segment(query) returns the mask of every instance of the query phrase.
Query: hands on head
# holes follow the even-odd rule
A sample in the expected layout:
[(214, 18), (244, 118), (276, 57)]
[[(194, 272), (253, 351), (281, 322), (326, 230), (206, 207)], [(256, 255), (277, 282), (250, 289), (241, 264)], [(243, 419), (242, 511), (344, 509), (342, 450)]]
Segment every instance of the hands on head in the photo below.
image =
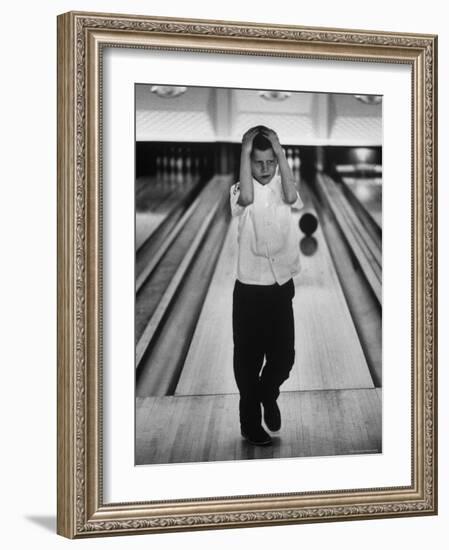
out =
[(242, 147), (250, 152), (252, 147), (253, 141), (256, 136), (259, 132), (259, 126), (258, 126), (251, 128), (244, 133), (242, 140)]
[(242, 141), (242, 147), (247, 150), (251, 151), (252, 146), (254, 138), (260, 133), (270, 141), (274, 149), (280, 145), (278, 136), (275, 131), (267, 127), (262, 125), (258, 125), (247, 130), (243, 136)]
[(242, 143), (242, 147), (247, 151), (251, 152), (252, 147), (254, 139), (257, 135), (257, 134), (261, 134), (269, 140), (275, 150), (280, 146), (279, 138), (275, 131), (270, 128), (267, 128), (267, 126), (260, 125), (258, 126), (254, 126), (248, 130), (243, 134)]
[(276, 146), (280, 146), (279, 138), (278, 137), (277, 133), (273, 130), (264, 126), (259, 126), (259, 130), (272, 144), (274, 149)]

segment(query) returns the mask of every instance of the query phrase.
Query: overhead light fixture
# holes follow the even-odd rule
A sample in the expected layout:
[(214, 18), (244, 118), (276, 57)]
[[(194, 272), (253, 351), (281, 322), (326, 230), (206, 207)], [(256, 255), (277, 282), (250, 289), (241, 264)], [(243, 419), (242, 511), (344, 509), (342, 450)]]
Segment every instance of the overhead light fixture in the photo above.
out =
[(282, 101), (288, 98), (291, 94), (290, 92), (280, 91), (272, 91), (269, 90), (265, 91), (259, 91), (259, 96), (269, 101)]
[(150, 91), (160, 97), (167, 98), (172, 98), (177, 97), (183, 94), (187, 91), (187, 87), (175, 86), (164, 86), (156, 85), (151, 87)]
[(353, 96), (361, 102), (365, 104), (372, 105), (380, 104), (382, 101), (382, 96), (378, 95), (362, 95), (358, 94)]

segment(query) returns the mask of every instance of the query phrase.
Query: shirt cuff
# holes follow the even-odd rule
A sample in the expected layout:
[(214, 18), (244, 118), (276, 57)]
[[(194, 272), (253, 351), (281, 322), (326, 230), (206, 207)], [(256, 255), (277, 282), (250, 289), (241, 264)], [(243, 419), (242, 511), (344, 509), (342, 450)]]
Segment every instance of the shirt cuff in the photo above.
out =
[(291, 204), (291, 207), (297, 210), (302, 209), (304, 206), (304, 204), (298, 192), (297, 193), (297, 198), (295, 202)]

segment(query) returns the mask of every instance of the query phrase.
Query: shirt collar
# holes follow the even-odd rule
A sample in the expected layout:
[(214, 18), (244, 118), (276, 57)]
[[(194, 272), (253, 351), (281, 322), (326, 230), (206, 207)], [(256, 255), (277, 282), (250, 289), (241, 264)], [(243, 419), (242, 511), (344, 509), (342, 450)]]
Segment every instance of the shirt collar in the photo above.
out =
[(259, 182), (254, 178), (253, 177), (254, 188), (263, 191), (273, 190), (275, 186), (275, 182), (278, 176), (275, 174), (269, 183), (268, 183), (264, 185)]

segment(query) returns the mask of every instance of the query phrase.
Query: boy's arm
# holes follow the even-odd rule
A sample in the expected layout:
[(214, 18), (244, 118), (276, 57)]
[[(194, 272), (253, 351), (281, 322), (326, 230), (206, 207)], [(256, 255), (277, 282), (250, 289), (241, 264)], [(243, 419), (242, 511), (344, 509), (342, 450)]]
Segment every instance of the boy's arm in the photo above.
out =
[(251, 161), (250, 156), (254, 138), (258, 132), (258, 128), (255, 127), (248, 130), (244, 135), (242, 140), (242, 144), (240, 166), (240, 192), (237, 203), (241, 206), (247, 206), (253, 202), (254, 198), (254, 194), (251, 167)]
[(237, 184), (232, 185), (230, 189), (230, 205), (231, 213), (232, 217), (240, 216), (246, 211), (246, 207), (239, 204), (240, 188), (240, 183), (235, 183)]
[(272, 130), (268, 128), (264, 128), (262, 131), (265, 136), (269, 139), (272, 145), (273, 149), (278, 161), (281, 178), (282, 187), (285, 200), (287, 203), (293, 205), (297, 200), (299, 195), (298, 194), (295, 185), (295, 181), (289, 165), (276, 133)]

